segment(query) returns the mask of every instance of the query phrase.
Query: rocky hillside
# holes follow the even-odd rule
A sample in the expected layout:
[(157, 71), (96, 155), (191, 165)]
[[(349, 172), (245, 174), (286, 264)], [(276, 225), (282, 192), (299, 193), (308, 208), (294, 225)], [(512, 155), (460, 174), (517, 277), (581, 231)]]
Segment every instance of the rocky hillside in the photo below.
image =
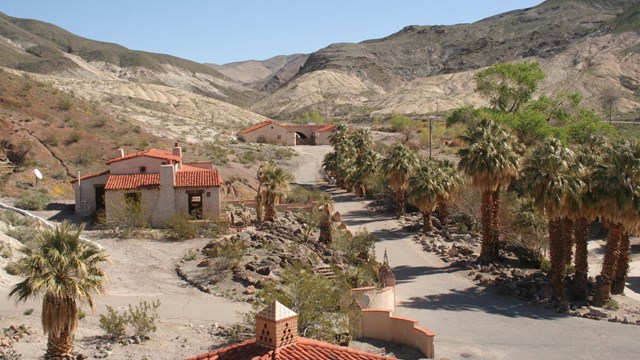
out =
[(254, 90), (239, 84), (209, 66), (167, 55), (131, 50), (119, 45), (91, 40), (73, 34), (54, 25), (35, 20), (14, 18), (0, 13), (0, 66), (31, 72), (97, 80), (117, 79), (147, 83), (161, 84), (190, 91), (236, 104), (249, 104), (258, 96)]
[[(578, 90), (586, 89), (585, 97), (588, 104), (595, 108), (602, 102), (602, 92), (611, 92), (621, 99), (617, 110), (621, 112), (636, 110), (640, 107), (636, 94), (637, 86), (631, 79), (638, 79), (637, 69), (632, 62), (637, 63), (638, 47), (637, 24), (638, 0), (549, 0), (538, 6), (502, 14), (470, 24), (447, 26), (409, 26), (388, 37), (354, 44), (347, 43), (335, 44), (311, 54), (299, 73), (280, 89), (254, 106), (254, 110), (270, 115), (286, 117), (314, 109), (340, 116), (349, 112), (426, 114), (434, 111), (436, 102), (444, 110), (464, 103), (476, 104), (478, 99), (471, 94), (473, 89), (472, 77), (475, 70), (498, 63), (528, 59), (542, 62), (546, 72), (555, 76), (547, 79), (546, 88), (556, 91), (554, 85), (577, 83)], [(596, 59), (580, 54), (588, 48)]]
[(260, 61), (256, 60), (252, 60), (230, 63), (222, 65), (212, 64), (208, 64), (223, 74), (241, 83), (259, 90), (271, 91), (275, 90), (285, 83), (298, 73), (309, 57), (307, 54), (293, 54), (276, 56), (269, 59)]

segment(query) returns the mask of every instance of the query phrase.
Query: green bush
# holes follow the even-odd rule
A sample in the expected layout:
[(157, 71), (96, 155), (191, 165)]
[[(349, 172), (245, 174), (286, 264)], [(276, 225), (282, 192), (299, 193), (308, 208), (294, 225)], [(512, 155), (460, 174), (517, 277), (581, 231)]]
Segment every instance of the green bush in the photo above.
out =
[(113, 339), (117, 339), (125, 335), (127, 320), (127, 315), (125, 310), (122, 315), (120, 314), (110, 306), (107, 305), (107, 315), (100, 315), (99, 324), (100, 328), (105, 331), (108, 336)]
[(81, 139), (81, 135), (79, 132), (75, 131), (73, 131), (70, 135), (66, 142), (68, 144), (72, 144), (77, 142)]
[(127, 323), (132, 326), (134, 330), (134, 335), (141, 337), (147, 336), (149, 333), (157, 331), (157, 327), (156, 323), (158, 318), (157, 310), (161, 304), (159, 300), (156, 300), (150, 303), (143, 301), (138, 305), (134, 307), (130, 305), (127, 316)]
[(540, 268), (543, 272), (548, 273), (551, 271), (552, 266), (550, 260), (546, 258), (542, 258), (540, 262)]
[(37, 191), (33, 191), (26, 194), (17, 199), (14, 205), (19, 208), (26, 210), (39, 211), (44, 210), (50, 201), (50, 198), (46, 190), (42, 189), (38, 189)]
[(56, 105), (56, 108), (61, 111), (67, 111), (71, 109), (72, 105), (71, 100), (67, 98), (61, 98)]
[(5, 267), (5, 271), (10, 275), (18, 275), (22, 274), (23, 270), (23, 269), (20, 263), (16, 261), (13, 261), (8, 263)]
[(170, 237), (175, 240), (178, 241), (190, 239), (196, 237), (198, 234), (198, 225), (192, 222), (191, 216), (185, 213), (176, 213), (170, 220), (169, 224), (170, 228)]

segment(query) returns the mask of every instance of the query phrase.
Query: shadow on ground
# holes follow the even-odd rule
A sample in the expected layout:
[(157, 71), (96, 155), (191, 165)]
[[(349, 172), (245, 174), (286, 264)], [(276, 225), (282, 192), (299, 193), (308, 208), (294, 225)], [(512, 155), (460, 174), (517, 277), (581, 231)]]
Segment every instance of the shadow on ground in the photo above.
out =
[(400, 303), (399, 306), (429, 310), (468, 311), (480, 311), (492, 314), (496, 314), (514, 318), (517, 317), (524, 317), (534, 319), (560, 319), (568, 316), (552, 312), (549, 310), (537, 308), (528, 303), (523, 303), (519, 300), (508, 297), (502, 297), (497, 295), (489, 290), (477, 287), (474, 287), (463, 290), (450, 290), (450, 292), (445, 294), (429, 295), (418, 297), (413, 297)]

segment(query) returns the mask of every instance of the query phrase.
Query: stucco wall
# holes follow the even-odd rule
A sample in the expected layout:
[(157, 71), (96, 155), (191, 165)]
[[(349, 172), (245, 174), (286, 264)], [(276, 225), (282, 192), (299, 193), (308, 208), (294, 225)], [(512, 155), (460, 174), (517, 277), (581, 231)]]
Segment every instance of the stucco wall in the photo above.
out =
[(104, 175), (98, 176), (84, 180), (80, 180), (80, 185), (79, 190), (77, 181), (73, 186), (75, 193), (75, 210), (77, 215), (87, 216), (92, 214), (96, 211), (95, 190), (95, 185), (102, 185), (106, 184), (108, 174)]
[(355, 326), (357, 338), (369, 338), (398, 343), (409, 346), (419, 351), (428, 358), (434, 358), (434, 340), (435, 334), (423, 328), (416, 326), (417, 321), (410, 319), (400, 317), (392, 316), (390, 311), (382, 310), (362, 310), (360, 320), (360, 326)]
[(334, 132), (330, 131), (327, 131), (323, 132), (317, 132), (316, 135), (317, 135), (316, 140), (316, 145), (330, 145), (329, 136)]
[(107, 190), (105, 194), (106, 210), (106, 216), (107, 222), (115, 224), (128, 218), (135, 215), (128, 212), (126, 205), (125, 194), (130, 193), (140, 193), (140, 202), (142, 214), (150, 225), (155, 226), (160, 226), (152, 217), (154, 213), (161, 212), (162, 207), (167, 205), (165, 205), (160, 202), (160, 188), (154, 188), (152, 189), (124, 190)]
[(387, 287), (382, 289), (378, 289), (375, 287), (366, 287), (364, 288), (355, 288), (351, 290), (352, 299), (356, 299), (363, 309), (370, 309), (389, 310), (393, 311), (395, 308), (395, 287)]
[[(295, 132), (290, 132), (284, 127), (277, 124), (271, 124), (262, 127), (251, 132), (246, 134), (242, 134), (241, 137), (245, 142), (256, 143), (259, 137), (264, 137), (267, 143), (271, 143), (289, 145), (291, 146), (296, 144), (295, 136)], [(277, 137), (280, 136), (280, 139)]]
[[(204, 216), (217, 216), (220, 210), (219, 206), (220, 202), (219, 188), (206, 188), (203, 187), (199, 188), (175, 188), (175, 202), (174, 207), (176, 212), (187, 214), (188, 210), (188, 191), (202, 191), (203, 213)], [(210, 195), (206, 196), (208, 192)]]
[(133, 174), (140, 173), (140, 167), (146, 167), (146, 173), (160, 173), (160, 168), (163, 162), (167, 162), (167, 160), (149, 157), (141, 156), (139, 157), (132, 158), (125, 160), (116, 162), (109, 165), (110, 170), (112, 174)]

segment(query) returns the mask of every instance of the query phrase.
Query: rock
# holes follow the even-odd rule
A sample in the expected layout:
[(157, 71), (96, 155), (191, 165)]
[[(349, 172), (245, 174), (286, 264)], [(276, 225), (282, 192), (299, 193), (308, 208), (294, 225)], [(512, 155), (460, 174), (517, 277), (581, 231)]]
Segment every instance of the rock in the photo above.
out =
[(201, 261), (197, 264), (197, 267), (206, 267), (210, 266), (211, 262), (210, 259), (205, 259)]
[(264, 267), (258, 267), (260, 268), (256, 269), (256, 272), (261, 275), (267, 276), (271, 274), (271, 268), (267, 266), (262, 266)]
[(505, 283), (498, 285), (498, 286), (496, 290), (497, 294), (503, 296), (509, 295), (511, 291), (507, 286)]
[(481, 274), (477, 274), (474, 278), (474, 280), (481, 280), (483, 277), (483, 275)]
[(545, 299), (549, 300), (552, 299), (553, 293), (553, 288), (550, 284), (545, 284), (540, 287), (540, 289), (537, 294), (540, 299)]
[(562, 300), (558, 305), (558, 307), (559, 311), (564, 312), (568, 311), (570, 309), (571, 303), (567, 300)]
[(469, 242), (472, 238), (473, 237), (469, 234), (465, 234), (463, 238), (465, 240), (463, 241)]
[(597, 307), (591, 307), (589, 313), (590, 315), (595, 316), (601, 318), (608, 318), (609, 316), (609, 312), (601, 308)]
[(249, 285), (245, 290), (244, 293), (247, 295), (252, 295), (256, 294), (256, 289), (253, 285)]

